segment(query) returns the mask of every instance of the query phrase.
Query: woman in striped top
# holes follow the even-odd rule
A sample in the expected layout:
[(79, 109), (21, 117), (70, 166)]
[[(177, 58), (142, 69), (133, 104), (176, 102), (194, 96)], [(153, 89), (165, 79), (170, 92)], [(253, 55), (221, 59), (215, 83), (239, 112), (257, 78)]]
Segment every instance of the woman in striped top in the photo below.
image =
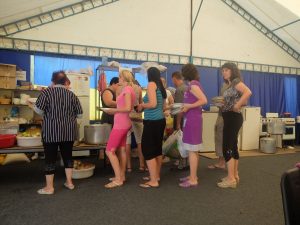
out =
[(144, 103), (138, 106), (138, 110), (141, 111), (144, 109), (144, 127), (142, 137), (142, 151), (148, 167), (150, 175), (150, 177), (145, 177), (144, 180), (149, 180), (145, 183), (139, 185), (143, 188), (159, 187), (160, 173), (162, 161), (162, 144), (164, 131), (166, 124), (165, 116), (164, 115), (163, 110), (167, 96), (166, 91), (164, 87), (160, 78), (160, 71), (156, 68), (152, 67), (147, 70), (149, 84), (148, 82), (147, 92), (144, 98)]
[(65, 187), (71, 190), (75, 188), (72, 181), (72, 171), (73, 167), (72, 152), (73, 144), (77, 137), (77, 118), (81, 117), (83, 112), (79, 100), (74, 93), (68, 90), (66, 86), (68, 79), (64, 71), (53, 72), (52, 81), (54, 85), (41, 92), (33, 109), (39, 114), (43, 116), (42, 131), (42, 139), (44, 147), (45, 157), (45, 163), (46, 187), (37, 191), (40, 194), (54, 194), (54, 188), (53, 184), (56, 160), (58, 148), (59, 147), (64, 162), (66, 177)]

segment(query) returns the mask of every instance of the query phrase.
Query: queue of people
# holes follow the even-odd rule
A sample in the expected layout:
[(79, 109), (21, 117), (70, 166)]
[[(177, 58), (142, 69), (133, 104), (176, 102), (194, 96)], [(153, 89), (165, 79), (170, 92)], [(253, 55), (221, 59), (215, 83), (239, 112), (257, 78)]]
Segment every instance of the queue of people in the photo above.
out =
[[(106, 154), (109, 159), (114, 172), (114, 177), (110, 178), (105, 187), (110, 189), (122, 186), (126, 180), (126, 173), (132, 170), (130, 157), (131, 133), (133, 132), (138, 146), (139, 166), (140, 171), (149, 171), (149, 176), (143, 177), (139, 187), (144, 188), (156, 188), (160, 186), (162, 159), (162, 148), (164, 132), (166, 126), (165, 111), (171, 107), (173, 103), (184, 103), (181, 113), (177, 114), (174, 119), (174, 129), (183, 131), (183, 147), (188, 153), (188, 159), (181, 160), (178, 166), (189, 167), (189, 174), (179, 180), (179, 187), (188, 188), (197, 186), (199, 182), (197, 173), (199, 164), (199, 152), (202, 147), (202, 107), (208, 103), (200, 81), (200, 75), (196, 67), (192, 64), (185, 64), (180, 72), (172, 73), (172, 80), (176, 90), (173, 98), (171, 94), (166, 91), (166, 82), (161, 77), (160, 71), (154, 67), (149, 68), (147, 72), (148, 83), (146, 95), (142, 98), (142, 89), (135, 81), (132, 72), (125, 70), (120, 71), (118, 78), (112, 78), (109, 87), (102, 92), (101, 97), (102, 103), (105, 109), (102, 115), (102, 122), (112, 124), (112, 128), (106, 149)], [(65, 187), (71, 190), (75, 187), (72, 181), (72, 170), (73, 166), (72, 155), (73, 142), (76, 138), (76, 119), (81, 116), (82, 110), (79, 100), (67, 87), (69, 85), (67, 77), (63, 71), (53, 73), (53, 85), (42, 92), (38, 98), (36, 104), (33, 108), (36, 112), (43, 116), (42, 136), (45, 152), (45, 166), (46, 186), (38, 191), (39, 194), (54, 194), (54, 180), (55, 162), (58, 146), (61, 150), (66, 172), (66, 178)], [(236, 188), (240, 180), (238, 170), (239, 156), (237, 146), (238, 133), (244, 121), (240, 112), (242, 106), (246, 105), (251, 93), (250, 89), (242, 82), (240, 71), (234, 63), (226, 63), (221, 67), (224, 84), (220, 92), (224, 98), (223, 105), (220, 109), (215, 131), (216, 150), (219, 162), (208, 167), (212, 169), (217, 168), (225, 169), (227, 167), (228, 175), (216, 185), (221, 188)]]

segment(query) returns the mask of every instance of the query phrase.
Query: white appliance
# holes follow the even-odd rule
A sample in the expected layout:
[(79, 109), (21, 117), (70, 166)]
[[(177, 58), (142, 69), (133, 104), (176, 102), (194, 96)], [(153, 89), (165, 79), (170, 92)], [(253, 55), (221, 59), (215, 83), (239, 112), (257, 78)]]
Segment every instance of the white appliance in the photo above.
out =
[[(81, 104), (83, 111), (83, 115), (81, 119), (77, 119), (80, 126), (79, 131), (79, 140), (81, 141), (84, 137), (84, 126), (90, 124), (90, 75), (84, 74), (71, 73), (67, 73), (68, 78), (71, 82), (70, 86), (70, 90), (73, 91), (78, 98)], [(89, 151), (75, 151), (77, 152), (73, 152), (73, 156), (84, 156), (89, 155)]]
[[(278, 148), (282, 148), (282, 146), (283, 134), (269, 134), (268, 131), (268, 127), (271, 122), (281, 121), (281, 118), (278, 118), (278, 113), (269, 113), (269, 115), (271, 114), (273, 115), (266, 118), (261, 118), (261, 125), (260, 136), (262, 137), (269, 136), (275, 139), (276, 143), (276, 147)], [(268, 113), (265, 115), (268, 116)]]
[(280, 118), (285, 124), (285, 132), (282, 137), (282, 140), (294, 140), (296, 139), (295, 128), (296, 122), (295, 118)]
[(240, 136), (239, 149), (242, 150), (254, 150), (259, 149), (259, 141), (261, 125), (261, 119), (260, 121), (261, 113), (261, 108), (259, 107), (243, 107), (241, 111), (243, 116), (244, 121), (241, 129)]
[(202, 117), (203, 115), (203, 130), (202, 135), (203, 145), (203, 149), (200, 150), (200, 152), (214, 152), (215, 150), (215, 126), (218, 116), (218, 112), (203, 112)]

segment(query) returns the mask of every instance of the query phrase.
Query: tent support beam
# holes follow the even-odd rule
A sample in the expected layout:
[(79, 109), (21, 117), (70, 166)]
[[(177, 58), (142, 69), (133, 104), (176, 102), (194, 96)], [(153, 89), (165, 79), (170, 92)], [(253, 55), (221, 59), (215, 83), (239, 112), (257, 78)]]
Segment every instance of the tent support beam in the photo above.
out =
[(254, 27), (264, 35), (276, 44), (289, 55), (299, 62), (300, 62), (300, 53), (298, 52), (289, 45), (279, 37), (275, 34), (261, 22), (252, 15), (237, 3), (233, 0), (222, 0), (222, 2), (228, 6), (234, 11), (247, 21)]
[(69, 5), (63, 7), (33, 16), (29, 17), (0, 26), (0, 36), (8, 36), (34, 28), (47, 24), (72, 16), (97, 8), (102, 7), (116, 2), (120, 0), (108, 0), (104, 1), (96, 0), (83, 0), (83, 1)]
[(283, 28), (298, 22), (300, 21), (300, 19), (298, 19), (296, 20), (291, 22), (277, 28), (272, 30), (272, 32), (276, 31)]

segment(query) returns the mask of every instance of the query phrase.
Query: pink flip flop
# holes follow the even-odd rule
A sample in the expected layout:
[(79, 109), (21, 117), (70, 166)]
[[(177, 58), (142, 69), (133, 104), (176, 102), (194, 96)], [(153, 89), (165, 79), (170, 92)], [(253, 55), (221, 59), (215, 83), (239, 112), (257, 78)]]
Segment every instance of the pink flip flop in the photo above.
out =
[(182, 183), (183, 182), (185, 182), (189, 180), (189, 178), (187, 177), (183, 177), (178, 180)]
[(186, 181), (179, 184), (179, 186), (183, 188), (191, 188), (196, 187), (199, 185), (197, 184), (192, 184), (188, 181)]

